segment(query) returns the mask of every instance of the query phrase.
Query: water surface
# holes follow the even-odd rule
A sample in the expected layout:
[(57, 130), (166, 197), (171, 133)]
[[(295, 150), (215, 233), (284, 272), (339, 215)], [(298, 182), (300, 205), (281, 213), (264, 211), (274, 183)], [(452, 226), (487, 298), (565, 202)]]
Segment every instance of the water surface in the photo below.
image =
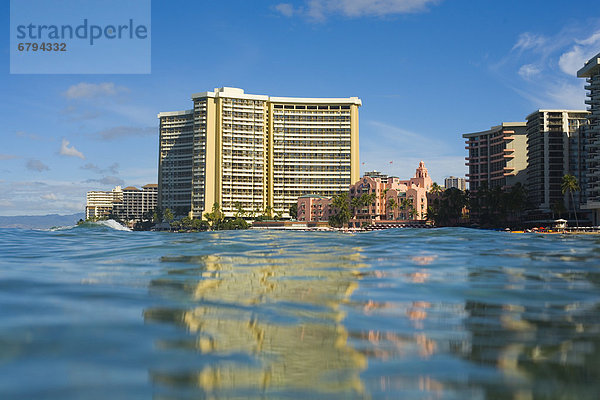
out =
[(0, 230), (0, 399), (13, 399), (200, 398), (439, 399), (599, 399), (600, 387), (600, 239), (595, 236), (527, 235), (460, 229), (398, 229), (365, 233), (250, 231), (185, 234), (116, 231), (105, 226), (91, 226), (54, 231)]

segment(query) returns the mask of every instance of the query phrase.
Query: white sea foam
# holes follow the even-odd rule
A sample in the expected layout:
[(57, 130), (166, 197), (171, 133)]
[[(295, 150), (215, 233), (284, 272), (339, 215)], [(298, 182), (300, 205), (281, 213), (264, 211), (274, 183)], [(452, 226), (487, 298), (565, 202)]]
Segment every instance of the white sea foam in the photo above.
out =
[(114, 220), (110, 219), (111, 220), (104, 220), (95, 222), (87, 221), (80, 225), (66, 226), (53, 227), (48, 229), (39, 229), (45, 231), (62, 231), (69, 230), (77, 228), (98, 228), (105, 227), (116, 230), (121, 231), (131, 231), (131, 229), (122, 225)]
[(40, 229), (38, 230), (45, 231), (60, 231), (73, 229), (76, 226), (72, 225), (74, 226), (57, 226), (46, 229)]
[(96, 224), (102, 225), (116, 230), (123, 231), (131, 231), (131, 229), (122, 225), (114, 220), (110, 219), (109, 220), (105, 220), (96, 222)]

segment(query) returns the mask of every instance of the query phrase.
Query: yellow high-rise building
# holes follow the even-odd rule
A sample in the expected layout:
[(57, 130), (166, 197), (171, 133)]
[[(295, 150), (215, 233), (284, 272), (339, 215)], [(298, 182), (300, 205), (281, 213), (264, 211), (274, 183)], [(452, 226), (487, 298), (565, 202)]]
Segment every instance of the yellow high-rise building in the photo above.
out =
[(347, 190), (348, 186), (359, 179), (358, 107), (362, 105), (360, 98), (295, 98), (245, 94), (242, 89), (224, 87), (192, 95), (194, 109), (187, 111), (160, 113), (159, 190), (159, 207), (173, 209), (179, 214), (191, 213), (194, 217), (200, 217), (217, 203), (226, 216), (234, 216), (239, 209), (254, 215), (271, 212), (287, 217), (289, 207), (297, 202), (298, 197), (305, 194), (332, 196)]

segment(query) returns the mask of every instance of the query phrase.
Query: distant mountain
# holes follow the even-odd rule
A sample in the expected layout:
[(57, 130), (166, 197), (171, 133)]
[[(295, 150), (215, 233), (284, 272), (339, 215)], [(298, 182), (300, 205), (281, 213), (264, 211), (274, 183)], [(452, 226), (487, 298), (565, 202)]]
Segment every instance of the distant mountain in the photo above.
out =
[(0, 216), (0, 228), (11, 228), (34, 229), (47, 229), (52, 227), (65, 226), (72, 226), (76, 224), (79, 219), (85, 219), (85, 213), (74, 213), (76, 214), (64, 215), (52, 214), (40, 216)]

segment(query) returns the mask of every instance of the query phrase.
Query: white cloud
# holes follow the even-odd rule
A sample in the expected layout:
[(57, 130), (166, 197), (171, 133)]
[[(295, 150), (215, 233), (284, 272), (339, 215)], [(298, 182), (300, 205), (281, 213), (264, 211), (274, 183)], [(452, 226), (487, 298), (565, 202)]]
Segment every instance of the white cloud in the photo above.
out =
[(118, 174), (119, 167), (120, 167), (119, 163), (116, 163), (116, 162), (107, 167), (107, 168), (108, 169), (102, 170), (104, 174), (107, 171), (113, 174)]
[(116, 162), (105, 168), (102, 168), (97, 165), (92, 163), (88, 163), (80, 167), (81, 168), (79, 169), (92, 171), (99, 174), (105, 174), (109, 173), (114, 175), (118, 174), (119, 167), (119, 163), (116, 163)]
[(584, 110), (586, 109), (585, 102), (584, 80), (580, 80), (580, 82), (575, 83), (571, 83), (564, 81), (560, 82), (556, 82), (547, 86), (546, 91), (546, 95), (548, 96), (548, 100), (547, 104), (543, 105), (546, 108), (556, 108), (557, 106), (568, 109), (579, 109)]
[(503, 58), (491, 66), (490, 70), (497, 74), (504, 83), (522, 97), (531, 103), (531, 110), (525, 111), (524, 114), (539, 108), (576, 109), (585, 109), (585, 99), (584, 80), (576, 77), (576, 72), (583, 67), (584, 63), (600, 50), (600, 20), (592, 20), (584, 24), (565, 26), (554, 34), (547, 36), (530, 32), (526, 32), (519, 35), (511, 51)]
[(422, 12), (427, 10), (427, 6), (439, 3), (442, 0), (306, 0), (305, 7), (294, 9), (292, 5), (288, 3), (281, 3), (274, 7), (278, 11), (283, 15), (290, 17), (296, 14), (303, 14), (314, 20), (325, 20), (327, 16), (339, 14), (347, 17), (354, 18), (369, 16), (374, 16), (379, 17), (389, 15)]
[(18, 156), (7, 154), (0, 154), (0, 160), (8, 160), (18, 158)]
[(587, 46), (592, 45), (597, 45), (600, 41), (600, 31), (596, 31), (596, 32), (586, 39), (576, 41), (581, 45)]
[(513, 46), (513, 50), (540, 50), (544, 48), (548, 42), (548, 39), (542, 35), (535, 34), (528, 32), (520, 34), (516, 44)]
[(79, 168), (85, 170), (90, 170), (96, 172), (100, 172), (101, 168), (96, 165), (92, 163), (88, 163), (84, 165)]
[(14, 203), (10, 201), (6, 200), (0, 200), (0, 207), (5, 207), (10, 208), (14, 207)]
[(571, 49), (563, 53), (560, 57), (558, 63), (561, 70), (565, 73), (574, 76), (576, 76), (577, 71), (583, 67), (584, 63), (600, 51), (600, 30), (583, 40), (575, 40), (576, 44), (571, 47)]
[(34, 171), (41, 172), (45, 170), (49, 170), (50, 168), (42, 162), (40, 160), (32, 159), (27, 162), (26, 166), (28, 170)]
[[(79, 212), (85, 210), (86, 192), (92, 190), (97, 190), (97, 188), (84, 182), (54, 181), (46, 178), (44, 182), (34, 181), (6, 181), (0, 182), (0, 193), (4, 193), (0, 202), (0, 214), (9, 215), (16, 215), (14, 211), (18, 211), (18, 215), (42, 215), (55, 213), (58, 214), (67, 214), (73, 212)], [(56, 200), (51, 196), (55, 194)]]
[(66, 139), (63, 138), (62, 141), (61, 147), (59, 153), (60, 155), (76, 157), (83, 159), (85, 159), (85, 156), (73, 146), (70, 147), (68, 146), (70, 142)]
[(62, 94), (69, 99), (86, 99), (115, 96), (119, 94), (129, 92), (128, 88), (120, 86), (116, 86), (113, 82), (108, 82), (96, 84), (92, 83), (81, 82), (81, 83), (71, 86)]
[(295, 10), (292, 4), (286, 3), (280, 3), (282, 4), (278, 4), (274, 7), (276, 11), (287, 17), (290, 17), (294, 14)]
[(538, 66), (531, 64), (528, 64), (524, 65), (519, 69), (518, 74), (524, 79), (529, 80), (534, 77), (538, 75), (541, 71), (541, 70)]
[(104, 185), (115, 186), (124, 184), (123, 180), (115, 176), (106, 176), (100, 179), (89, 179), (85, 182), (92, 183), (90, 182), (95, 182), (100, 183)]

